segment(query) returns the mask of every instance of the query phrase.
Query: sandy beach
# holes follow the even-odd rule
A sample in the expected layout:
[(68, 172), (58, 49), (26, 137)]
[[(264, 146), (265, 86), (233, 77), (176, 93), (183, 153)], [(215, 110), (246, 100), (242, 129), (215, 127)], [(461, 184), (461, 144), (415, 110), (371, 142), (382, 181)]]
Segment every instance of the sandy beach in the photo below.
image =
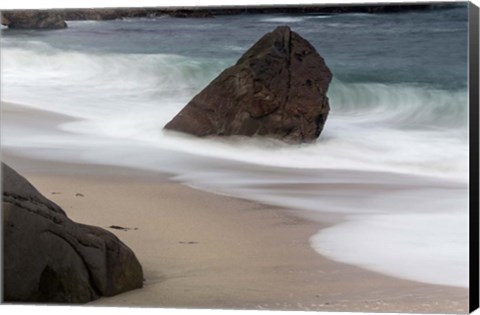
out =
[[(43, 194), (58, 203), (74, 221), (105, 227), (113, 232), (134, 251), (144, 268), (145, 278), (144, 288), (114, 297), (97, 300), (92, 305), (169, 307), (182, 308), (264, 309), (283, 310), (423, 312), (456, 313), (467, 311), (468, 294), (466, 289), (428, 285), (391, 278), (323, 258), (309, 246), (308, 239), (322, 226), (317, 223), (296, 217), (286, 209), (276, 208), (244, 200), (206, 193), (168, 181), (165, 176), (158, 175), (158, 180), (128, 175), (126, 170), (116, 175), (102, 174), (82, 165), (70, 165), (70, 170), (75, 170), (76, 174), (55, 171), (55, 164), (51, 163), (47, 173), (43, 162), (38, 173), (30, 171), (25, 175)], [(122, 230), (108, 228), (112, 225), (126, 228)], [(8, 158), (14, 166), (14, 157)]]
[[(284, 310), (418, 312), (459, 313), (467, 310), (468, 294), (466, 289), (428, 285), (387, 277), (351, 266), (334, 262), (320, 256), (308, 245), (308, 238), (323, 226), (297, 217), (287, 210), (229, 197), (215, 195), (170, 182), (164, 176), (158, 175), (158, 180), (128, 175), (125, 169), (121, 175), (89, 174), (89, 166), (71, 164), (69, 175), (55, 170), (55, 164), (43, 164), (38, 173), (31, 171), (24, 175), (46, 196), (60, 205), (74, 221), (100, 226), (113, 232), (134, 251), (144, 268), (145, 278), (144, 288), (113, 297), (94, 301), (90, 305), (168, 307), (183, 308), (263, 309)], [(4, 153), (4, 157), (15, 167), (14, 158)], [(124, 227), (125, 230), (110, 229), (111, 225)]]

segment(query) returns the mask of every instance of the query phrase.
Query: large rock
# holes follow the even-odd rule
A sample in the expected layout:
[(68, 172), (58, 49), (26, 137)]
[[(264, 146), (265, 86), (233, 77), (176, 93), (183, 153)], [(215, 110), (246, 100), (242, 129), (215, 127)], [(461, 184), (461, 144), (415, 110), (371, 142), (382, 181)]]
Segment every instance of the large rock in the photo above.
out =
[(166, 125), (165, 129), (183, 132), (199, 136), (217, 135), (221, 136), (236, 135), (252, 136), (257, 135), (274, 137), (292, 143), (310, 142), (316, 139), (321, 133), (329, 112), (329, 105), (326, 93), (332, 76), (323, 59), (309, 42), (286, 26), (282, 26), (266, 34), (243, 55), (235, 65), (225, 70), (202, 91), (197, 95)]
[(23, 11), (8, 11), (2, 12), (1, 24), (6, 25), (10, 28), (15, 29), (61, 29), (67, 27), (63, 14), (55, 11), (46, 11), (28, 10)]
[(110, 296), (141, 287), (143, 283), (143, 269), (132, 251), (111, 233), (100, 228), (76, 223), (70, 220), (61, 208), (43, 196), (24, 178), (2, 162), (3, 197), (2, 201), (3, 223), (3, 258), (4, 300), (8, 302), (43, 302), (66, 303), (84, 303), (103, 296)]

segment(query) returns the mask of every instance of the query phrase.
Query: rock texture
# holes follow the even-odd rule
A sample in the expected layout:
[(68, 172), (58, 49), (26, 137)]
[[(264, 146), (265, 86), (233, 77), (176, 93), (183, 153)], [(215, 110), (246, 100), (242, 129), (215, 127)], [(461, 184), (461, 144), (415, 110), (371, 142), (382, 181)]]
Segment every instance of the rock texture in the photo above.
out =
[(3, 197), (2, 201), (3, 223), (3, 259), (4, 301), (13, 302), (84, 303), (103, 296), (110, 296), (141, 287), (143, 283), (143, 275), (142, 268), (132, 251), (110, 232), (100, 228), (76, 223), (70, 220), (62, 209), (39, 193), (28, 181), (2, 162)]
[(63, 14), (53, 11), (45, 11), (28, 10), (24, 11), (6, 11), (2, 13), (1, 24), (6, 25), (10, 28), (15, 29), (61, 29), (67, 27)]
[(202, 91), (197, 95), (166, 125), (165, 129), (183, 132), (199, 136), (220, 135), (269, 136), (293, 143), (309, 142), (315, 140), (321, 133), (329, 112), (329, 105), (326, 93), (332, 76), (323, 59), (309, 42), (286, 26), (280, 26), (272, 32), (265, 35), (244, 54), (235, 65), (225, 70)]

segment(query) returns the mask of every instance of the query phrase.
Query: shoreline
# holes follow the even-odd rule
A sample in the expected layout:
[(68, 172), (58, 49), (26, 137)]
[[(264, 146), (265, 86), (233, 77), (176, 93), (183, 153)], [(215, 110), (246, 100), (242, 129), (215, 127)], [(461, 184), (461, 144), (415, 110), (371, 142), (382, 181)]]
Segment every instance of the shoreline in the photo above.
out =
[[(400, 279), (365, 270), (355, 266), (332, 261), (318, 254), (310, 245), (309, 238), (328, 225), (296, 214), (288, 209), (194, 189), (170, 180), (167, 174), (122, 167), (41, 160), (22, 156), (25, 152), (3, 147), (1, 159), (26, 177), (41, 193), (61, 206), (72, 220), (105, 228), (115, 234), (135, 252), (145, 271), (144, 288), (108, 298), (102, 298), (86, 305), (99, 306), (127, 306), (136, 307), (297, 310), (366, 312), (465, 313), (468, 309), (468, 289), (427, 284)], [(30, 128), (54, 133), (58, 125), (66, 121), (68, 117), (27, 107), (13, 107), (2, 102), (2, 128), (34, 122)], [(109, 229), (111, 225), (122, 226), (130, 230)]]

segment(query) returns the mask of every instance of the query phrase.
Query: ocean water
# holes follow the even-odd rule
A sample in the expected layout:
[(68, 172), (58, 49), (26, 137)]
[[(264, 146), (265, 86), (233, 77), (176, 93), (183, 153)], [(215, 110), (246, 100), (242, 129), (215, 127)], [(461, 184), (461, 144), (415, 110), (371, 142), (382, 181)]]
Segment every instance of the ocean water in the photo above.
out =
[[(179, 19), (168, 17), (106, 21), (68, 21), (69, 28), (55, 31), (26, 31), (2, 29), (1, 46), (1, 100), (72, 116), (77, 120), (62, 124), (52, 132), (2, 121), (2, 148), (44, 159), (120, 165), (170, 173), (174, 180), (200, 189), (283, 206), (313, 219), (330, 223), (330, 227), (320, 231), (308, 241), (315, 250), (332, 259), (396, 277), (434, 284), (468, 287), (468, 159), (467, 6), (461, 4), (449, 9), (388, 14), (276, 15), (250, 15), (220, 16), (209, 19)], [(199, 139), (161, 129), (194, 96), (225, 68), (233, 64), (255, 41), (279, 25), (287, 25), (312, 43), (324, 58), (334, 77), (328, 92), (331, 111), (321, 137), (313, 144), (287, 145), (274, 140), (237, 137), (226, 139)]]

